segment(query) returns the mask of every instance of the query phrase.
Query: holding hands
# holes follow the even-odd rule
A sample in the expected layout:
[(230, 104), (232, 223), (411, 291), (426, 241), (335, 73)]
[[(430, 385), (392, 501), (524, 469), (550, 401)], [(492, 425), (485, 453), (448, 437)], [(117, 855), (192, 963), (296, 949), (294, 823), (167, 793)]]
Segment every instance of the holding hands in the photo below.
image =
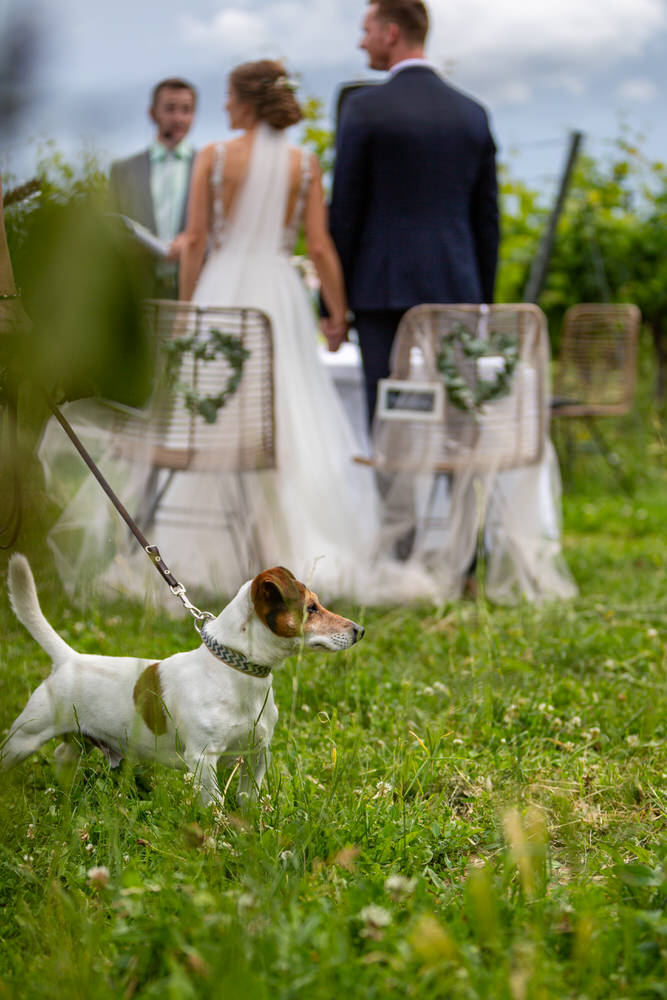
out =
[(321, 321), (321, 330), (326, 339), (329, 351), (333, 353), (337, 351), (340, 347), (348, 338), (348, 334), (349, 324), (346, 318), (340, 320), (333, 317), (323, 317)]

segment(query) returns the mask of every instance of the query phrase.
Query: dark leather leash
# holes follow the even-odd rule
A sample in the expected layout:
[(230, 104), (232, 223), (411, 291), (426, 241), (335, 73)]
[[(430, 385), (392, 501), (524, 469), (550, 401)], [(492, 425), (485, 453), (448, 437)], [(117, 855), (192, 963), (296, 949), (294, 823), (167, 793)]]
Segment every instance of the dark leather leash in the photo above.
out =
[(46, 395), (49, 407), (90, 471), (96, 479), (142, 548), (147, 554), (155, 567), (169, 587), (173, 595), (180, 600), (184, 607), (193, 616), (195, 629), (200, 632), (205, 622), (216, 617), (209, 612), (202, 611), (192, 604), (188, 598), (186, 590), (166, 565), (156, 545), (150, 543), (114, 491), (73, 429), (56, 404)]

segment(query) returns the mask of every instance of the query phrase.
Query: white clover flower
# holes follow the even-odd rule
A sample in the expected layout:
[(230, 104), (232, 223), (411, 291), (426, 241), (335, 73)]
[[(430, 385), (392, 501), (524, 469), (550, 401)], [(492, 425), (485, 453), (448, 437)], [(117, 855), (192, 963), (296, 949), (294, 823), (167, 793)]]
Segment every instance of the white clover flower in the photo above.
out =
[(391, 897), (397, 900), (404, 898), (410, 895), (414, 892), (417, 882), (416, 878), (409, 878), (398, 873), (394, 873), (385, 879), (384, 887)]
[(383, 781), (379, 781), (376, 786), (376, 792), (373, 796), (373, 800), (383, 797), (391, 795), (393, 792), (393, 785), (389, 782)]
[(435, 692), (434, 687), (429, 686), (425, 686), (422, 693), (425, 695), (433, 695)]
[(237, 902), (238, 913), (241, 914), (245, 911), (251, 909), (255, 904), (255, 897), (251, 892), (246, 892), (239, 895)]
[(106, 888), (109, 882), (110, 874), (108, 867), (104, 866), (95, 866), (88, 869), (87, 874), (88, 881), (96, 888)]
[(359, 917), (366, 926), (376, 929), (391, 925), (392, 918), (391, 913), (385, 908), (376, 904), (369, 904), (360, 910)]
[(192, 783), (194, 780), (194, 773), (190, 771), (186, 771), (183, 776), (183, 779), (185, 783)]
[(652, 627), (647, 629), (646, 633), (647, 637), (653, 639), (658, 637), (658, 630)]
[(571, 721), (571, 725), (578, 728), (582, 726), (582, 721), (580, 717), (577, 715), (572, 717)]

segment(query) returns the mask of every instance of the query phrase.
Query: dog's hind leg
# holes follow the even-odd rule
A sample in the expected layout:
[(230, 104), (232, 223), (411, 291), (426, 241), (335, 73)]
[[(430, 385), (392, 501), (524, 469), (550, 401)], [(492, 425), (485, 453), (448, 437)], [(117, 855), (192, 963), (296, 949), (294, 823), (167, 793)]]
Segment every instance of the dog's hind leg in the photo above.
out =
[(72, 725), (68, 725), (66, 719), (56, 717), (52, 695), (46, 683), (42, 683), (30, 698), (25, 708), (17, 718), (12, 726), (6, 742), (0, 752), (2, 760), (2, 768), (6, 770), (17, 765), (53, 737), (71, 729)]

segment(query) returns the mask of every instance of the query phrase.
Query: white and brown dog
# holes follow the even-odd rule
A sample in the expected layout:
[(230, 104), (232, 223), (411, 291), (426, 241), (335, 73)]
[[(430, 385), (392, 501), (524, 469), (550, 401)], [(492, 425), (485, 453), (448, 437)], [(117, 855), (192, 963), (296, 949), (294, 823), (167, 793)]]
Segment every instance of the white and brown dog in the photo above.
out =
[[(243, 585), (228, 606), (202, 628), (202, 644), (190, 651), (177, 653), (160, 662), (132, 657), (116, 657), (77, 653), (56, 633), (41, 611), (31, 570), (25, 557), (16, 553), (10, 560), (8, 577), (10, 600), (16, 616), (53, 660), (52, 673), (34, 692), (13, 725), (1, 753), (4, 769), (18, 764), (54, 736), (73, 734), (103, 751), (113, 767), (126, 755), (135, 760), (151, 760), (196, 773), (204, 803), (218, 798), (217, 760), (244, 758), (239, 786), (241, 797), (258, 791), (270, 758), (270, 744), (278, 713), (273, 699), (271, 670), (302, 648), (335, 651), (349, 648), (363, 636), (364, 628), (329, 611), (320, 604), (317, 597), (282, 566), (265, 571)], [(56, 759), (61, 763), (79, 752), (70, 740), (56, 747)]]

